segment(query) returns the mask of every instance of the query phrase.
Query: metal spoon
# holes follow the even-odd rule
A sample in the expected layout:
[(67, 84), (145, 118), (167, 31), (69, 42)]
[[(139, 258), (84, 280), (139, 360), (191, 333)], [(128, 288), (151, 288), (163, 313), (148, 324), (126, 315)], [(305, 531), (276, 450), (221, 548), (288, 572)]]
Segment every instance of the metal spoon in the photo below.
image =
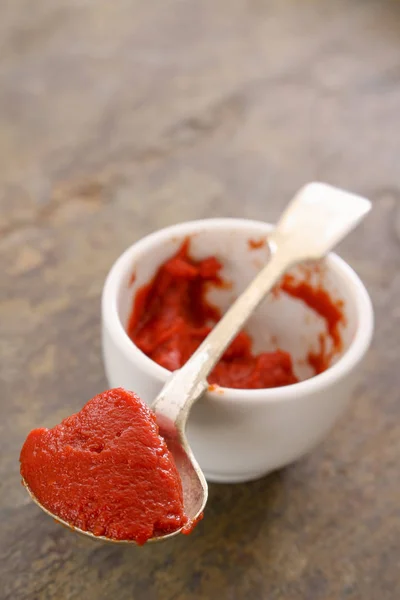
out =
[[(164, 438), (174, 458), (183, 485), (184, 510), (190, 521), (195, 522), (201, 515), (207, 502), (208, 490), (205, 478), (190, 448), (185, 433), (186, 424), (191, 406), (207, 389), (207, 377), (231, 342), (263, 299), (286, 271), (298, 262), (322, 258), (358, 224), (371, 209), (371, 204), (368, 200), (322, 183), (310, 183), (301, 189), (287, 207), (274, 231), (270, 235), (268, 241), (271, 253), (270, 261), (257, 275), (252, 282), (233, 304), (183, 367), (172, 374), (151, 406), (156, 415), (160, 433)], [(32, 498), (43, 510), (57, 521), (78, 532), (97, 540), (119, 543), (136, 543), (131, 540), (114, 540), (73, 527), (46, 509), (37, 500), (24, 482)], [(166, 535), (152, 538), (148, 541), (156, 541), (169, 538), (179, 533), (181, 529)]]

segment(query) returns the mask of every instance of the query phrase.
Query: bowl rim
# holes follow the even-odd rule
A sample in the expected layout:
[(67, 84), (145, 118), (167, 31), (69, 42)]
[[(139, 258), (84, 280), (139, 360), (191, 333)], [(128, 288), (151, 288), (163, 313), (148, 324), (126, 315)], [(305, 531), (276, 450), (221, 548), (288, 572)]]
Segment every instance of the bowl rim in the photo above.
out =
[[(102, 309), (102, 327), (107, 329), (114, 341), (129, 361), (139, 365), (144, 372), (162, 383), (170, 376), (171, 372), (159, 365), (142, 352), (132, 341), (127, 334), (118, 314), (117, 301), (120, 288), (127, 275), (131, 277), (135, 256), (150, 251), (155, 246), (172, 237), (183, 237), (194, 234), (206, 228), (216, 230), (227, 227), (241, 230), (259, 228), (261, 235), (266, 234), (274, 228), (272, 224), (257, 220), (226, 217), (186, 221), (157, 230), (136, 241), (130, 246), (116, 259), (107, 276), (103, 288), (101, 305)], [(353, 295), (358, 317), (357, 328), (352, 342), (338, 361), (324, 372), (302, 381), (282, 387), (255, 389), (238, 389), (222, 387), (207, 391), (208, 398), (220, 403), (230, 402), (263, 403), (272, 403), (292, 400), (301, 395), (308, 395), (316, 393), (336, 383), (352, 371), (362, 359), (369, 347), (373, 335), (374, 319), (372, 303), (364, 284), (352, 268), (335, 253), (329, 253), (326, 259), (327, 266), (340, 274), (348, 286), (349, 295)], [(255, 235), (252, 230), (249, 235)]]

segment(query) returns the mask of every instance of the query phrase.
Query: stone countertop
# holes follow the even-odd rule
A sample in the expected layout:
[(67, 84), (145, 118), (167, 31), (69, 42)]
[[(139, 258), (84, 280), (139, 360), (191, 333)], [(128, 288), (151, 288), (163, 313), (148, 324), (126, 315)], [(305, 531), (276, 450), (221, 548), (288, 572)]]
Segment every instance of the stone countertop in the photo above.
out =
[[(400, 282), (400, 5), (394, 1), (196, 0), (115, 1), (103, 0), (8, 0), (0, 5), (0, 260), (2, 276), (0, 310), (1, 349), (0, 576), (2, 599), (176, 600), (220, 598), (230, 600), (397, 600), (400, 596), (400, 477), (399, 362)], [(187, 219), (218, 216), (237, 216), (274, 220), (295, 190), (307, 180), (322, 179), (372, 198), (375, 207), (369, 218), (341, 247), (340, 252), (354, 267), (369, 287), (376, 311), (376, 336), (351, 408), (324, 443), (299, 463), (259, 481), (242, 485), (211, 485), (206, 517), (190, 537), (179, 536), (167, 543), (138, 549), (98, 545), (80, 539), (52, 522), (31, 503), (20, 484), (17, 455), (28, 430), (39, 425), (51, 426), (82, 406), (87, 399), (107, 387), (100, 358), (99, 301), (103, 280), (112, 262), (124, 248), (151, 230)]]

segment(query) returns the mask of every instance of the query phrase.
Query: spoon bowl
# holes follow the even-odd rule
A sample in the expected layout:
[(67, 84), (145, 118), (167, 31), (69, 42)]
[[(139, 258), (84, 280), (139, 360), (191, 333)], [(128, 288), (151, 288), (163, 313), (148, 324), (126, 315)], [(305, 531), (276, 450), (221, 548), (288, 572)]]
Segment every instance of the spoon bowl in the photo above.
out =
[[(80, 535), (90, 538), (94, 540), (108, 543), (127, 544), (136, 543), (131, 540), (119, 540), (99, 535), (95, 535), (88, 531), (83, 530), (69, 523), (53, 513), (40, 503), (36, 496), (32, 492), (24, 478), (22, 478), (22, 483), (24, 486), (30, 497), (39, 508), (55, 521), (71, 531)], [(162, 536), (156, 536), (148, 540), (148, 543), (162, 541), (170, 538), (181, 532), (181, 529)]]

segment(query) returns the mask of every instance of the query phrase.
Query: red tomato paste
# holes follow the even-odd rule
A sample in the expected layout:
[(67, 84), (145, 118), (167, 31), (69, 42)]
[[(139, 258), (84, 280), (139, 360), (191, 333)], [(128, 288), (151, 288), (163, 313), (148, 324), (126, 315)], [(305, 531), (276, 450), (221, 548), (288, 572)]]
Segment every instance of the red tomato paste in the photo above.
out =
[(264, 247), (265, 245), (266, 247), (266, 240), (265, 238), (261, 238), (259, 239), (249, 239), (248, 242), (249, 249), (254, 250), (256, 250)]
[(42, 505), (54, 514), (70, 524), (95, 535), (120, 540), (133, 540), (141, 545), (152, 537), (173, 532), (188, 523), (183, 508), (182, 484), (172, 456), (158, 430), (154, 415), (135, 393), (118, 388), (104, 392), (88, 402), (80, 412), (67, 418), (52, 429), (36, 429), (29, 433), (21, 452), (21, 474), (29, 488)]
[[(278, 288), (293, 297), (301, 300), (310, 308), (320, 315), (326, 321), (326, 334), (322, 333), (319, 337), (319, 351), (315, 352), (310, 351), (307, 358), (309, 363), (314, 369), (315, 373), (318, 374), (324, 371), (329, 367), (332, 357), (342, 349), (342, 340), (339, 328), (339, 325), (344, 322), (343, 305), (341, 301), (334, 302), (326, 290), (321, 287), (314, 287), (307, 281), (297, 281), (289, 274), (285, 274)], [(327, 338), (329, 337), (331, 341), (331, 349), (327, 351)]]
[[(194, 352), (221, 316), (219, 309), (209, 303), (206, 297), (209, 287), (224, 285), (220, 275), (221, 263), (213, 256), (200, 260), (193, 259), (189, 253), (190, 240), (186, 239), (175, 255), (162, 264), (153, 279), (138, 290), (128, 325), (128, 334), (134, 343), (150, 358), (170, 371), (180, 368)], [(209, 383), (231, 388), (249, 389), (285, 386), (297, 382), (290, 354), (280, 349), (255, 355), (252, 351), (252, 340), (246, 332), (241, 332), (233, 341), (208, 378)], [(303, 301), (326, 320), (328, 330), (337, 351), (341, 342), (338, 327), (339, 321), (343, 319), (340, 307), (333, 302), (326, 291), (312, 287), (307, 281), (297, 284), (293, 278), (286, 277), (279, 289)], [(320, 337), (320, 353), (310, 353), (307, 360), (317, 374), (327, 368), (332, 355), (325, 352), (325, 337)], [(249, 240), (250, 248), (261, 247), (259, 241)]]
[[(136, 345), (147, 355), (159, 364), (172, 371), (181, 367), (188, 359), (208, 334), (221, 315), (219, 310), (207, 301), (206, 293), (210, 285), (222, 285), (219, 273), (223, 265), (213, 256), (197, 261), (189, 256), (189, 240), (186, 240), (175, 255), (160, 267), (152, 281), (137, 292), (133, 309), (128, 328), (128, 334)], [(251, 337), (245, 332), (241, 332), (233, 341), (208, 378), (209, 383), (226, 387), (246, 389), (275, 387), (295, 383), (297, 379), (293, 372), (292, 361), (288, 353), (281, 350), (253, 355)]]

